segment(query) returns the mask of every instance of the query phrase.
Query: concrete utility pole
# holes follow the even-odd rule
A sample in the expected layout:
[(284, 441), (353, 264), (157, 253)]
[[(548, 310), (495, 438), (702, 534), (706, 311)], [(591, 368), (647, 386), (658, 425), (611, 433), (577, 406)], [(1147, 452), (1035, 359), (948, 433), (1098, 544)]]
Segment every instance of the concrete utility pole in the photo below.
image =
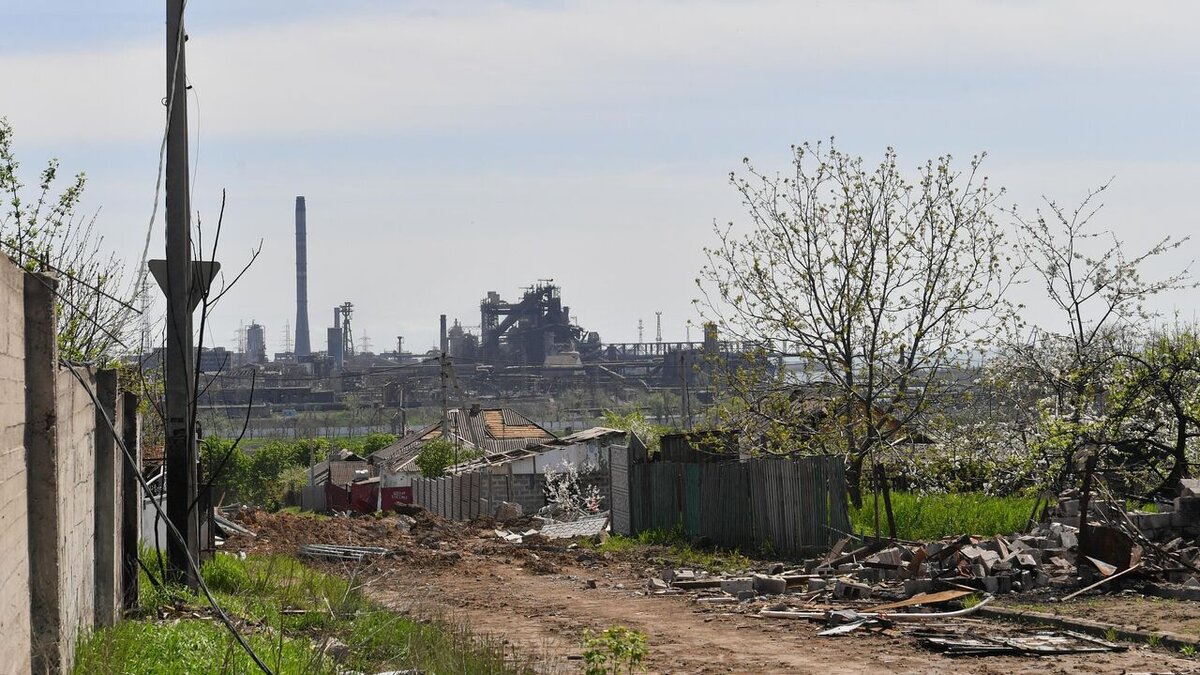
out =
[(166, 0), (166, 58), (168, 121), (165, 192), (166, 230), (166, 253), (165, 288), (167, 304), (166, 358), (165, 363), (167, 516), (186, 541), (169, 536), (167, 543), (168, 560), (172, 577), (192, 588), (198, 588), (197, 578), (187, 559), (199, 560), (199, 521), (195, 508), (197, 468), (196, 441), (192, 427), (194, 357), (191, 296), (193, 289), (190, 231), (190, 213), (185, 42), (183, 19), (184, 0)]

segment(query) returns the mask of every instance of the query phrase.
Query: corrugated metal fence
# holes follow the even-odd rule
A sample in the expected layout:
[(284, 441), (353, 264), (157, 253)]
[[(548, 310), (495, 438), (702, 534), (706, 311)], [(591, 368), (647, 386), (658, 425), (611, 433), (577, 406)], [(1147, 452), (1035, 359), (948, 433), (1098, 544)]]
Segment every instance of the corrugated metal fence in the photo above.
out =
[(414, 479), (412, 483), (413, 503), (446, 518), (458, 520), (467, 520), (484, 515), (489, 515), (496, 502), (512, 499), (508, 475), (492, 474), (481, 471), (434, 479)]
[(772, 551), (780, 555), (801, 555), (825, 549), (850, 529), (844, 489), (844, 468), (841, 458), (821, 456), (795, 460), (761, 459), (720, 464), (662, 462), (634, 464), (629, 467), (630, 503), (630, 534), (655, 529), (680, 529), (690, 538), (703, 537), (720, 546)]

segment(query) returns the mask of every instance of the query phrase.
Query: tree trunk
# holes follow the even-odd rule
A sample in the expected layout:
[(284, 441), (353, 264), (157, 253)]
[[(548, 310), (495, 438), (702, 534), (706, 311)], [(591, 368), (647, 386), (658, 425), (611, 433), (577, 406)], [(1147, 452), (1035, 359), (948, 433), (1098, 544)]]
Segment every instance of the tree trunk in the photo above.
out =
[(1187, 436), (1185, 427), (1181, 424), (1178, 431), (1175, 446), (1172, 452), (1174, 463), (1171, 471), (1159, 486), (1152, 494), (1172, 497), (1180, 495), (1179, 481), (1188, 476), (1189, 468), (1186, 453)]
[(862, 508), (863, 503), (862, 486), (862, 471), (864, 460), (864, 456), (856, 455), (848, 458), (845, 474), (847, 490), (852, 504), (855, 508)]

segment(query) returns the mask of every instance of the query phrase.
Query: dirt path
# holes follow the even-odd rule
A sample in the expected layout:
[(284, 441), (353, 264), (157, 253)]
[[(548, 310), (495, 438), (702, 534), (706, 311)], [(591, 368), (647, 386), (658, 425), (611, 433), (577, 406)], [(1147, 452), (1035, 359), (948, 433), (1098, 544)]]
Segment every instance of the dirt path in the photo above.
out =
[[(817, 627), (810, 623), (767, 620), (702, 606), (684, 597), (648, 596), (640, 593), (643, 585), (627, 564), (599, 569), (564, 566), (554, 574), (536, 574), (522, 559), (466, 559), (451, 567), (435, 570), (396, 566), (378, 577), (370, 590), (377, 599), (398, 610), (467, 621), (475, 632), (494, 635), (543, 660), (551, 671), (570, 672), (578, 668), (579, 636), (585, 627), (595, 630), (622, 623), (649, 635), (649, 671), (657, 673), (997, 673), (1075, 673), (1200, 672), (1199, 662), (1140, 647), (1125, 653), (1034, 658), (1002, 657), (964, 657), (955, 659), (920, 649), (911, 638), (898, 632), (830, 638), (816, 638)], [(595, 579), (597, 588), (589, 588), (586, 579)]]
[[(1071, 673), (1200, 673), (1200, 661), (1139, 645), (1126, 652), (1048, 657), (948, 657), (919, 648), (914, 638), (897, 629), (832, 638), (816, 637), (819, 627), (808, 622), (756, 618), (757, 607), (701, 605), (686, 596), (647, 595), (646, 578), (656, 573), (644, 551), (615, 556), (545, 544), (513, 545), (496, 538), (490, 524), (468, 525), (451, 523), (419, 511), (411, 531), (396, 519), (307, 518), (293, 515), (255, 512), (239, 516), (243, 523), (259, 532), (256, 538), (232, 537), (226, 549), (261, 553), (294, 552), (300, 543), (384, 545), (394, 554), (358, 570), (374, 598), (403, 613), (444, 618), (468, 624), (472, 631), (506, 641), (546, 672), (579, 672), (581, 632), (622, 624), (646, 633), (649, 641), (649, 673), (872, 673), (904, 673), (1053, 675)], [(1112, 620), (1113, 613), (1140, 623), (1153, 620), (1146, 612), (1154, 611), (1159, 622), (1200, 622), (1200, 615), (1166, 603), (1124, 604), (1096, 617)], [(995, 633), (1003, 625), (971, 618), (983, 634)], [(335, 563), (315, 563), (343, 573), (351, 571)]]

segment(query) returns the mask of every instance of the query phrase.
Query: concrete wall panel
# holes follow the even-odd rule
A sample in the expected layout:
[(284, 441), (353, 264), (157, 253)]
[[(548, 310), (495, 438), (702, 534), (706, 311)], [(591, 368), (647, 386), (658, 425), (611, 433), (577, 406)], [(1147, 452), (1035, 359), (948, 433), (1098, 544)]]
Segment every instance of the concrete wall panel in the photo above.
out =
[[(69, 371), (62, 369), (57, 374), (59, 478), (60, 550), (60, 603), (62, 634), (61, 651), (65, 665), (73, 662), (75, 642), (81, 631), (91, 630), (95, 616), (95, 524), (93, 510), (95, 506), (95, 447), (96, 411), (88, 392)], [(91, 372), (79, 370), (91, 388), (95, 391), (96, 379)]]
[(0, 660), (0, 673), (28, 673), (32, 670), (28, 544), (28, 518), (25, 434), (25, 386), (24, 280), (22, 271), (4, 256), (0, 256), (0, 634), (3, 638), (5, 658)]

